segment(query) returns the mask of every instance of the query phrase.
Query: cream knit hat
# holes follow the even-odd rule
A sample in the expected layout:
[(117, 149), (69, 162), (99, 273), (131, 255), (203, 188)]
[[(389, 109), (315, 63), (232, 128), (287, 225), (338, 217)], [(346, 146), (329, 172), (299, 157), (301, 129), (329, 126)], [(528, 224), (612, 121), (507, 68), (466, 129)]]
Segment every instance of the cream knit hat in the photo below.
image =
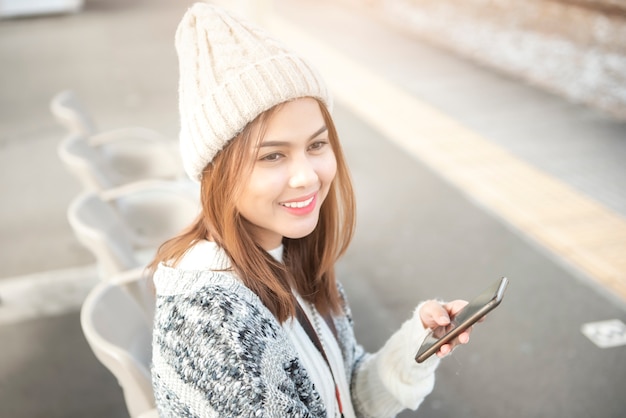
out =
[(261, 113), (278, 104), (291, 99), (308, 96), (321, 99), (330, 109), (331, 100), (327, 87), (314, 68), (302, 58), (260, 29), (231, 15), (221, 8), (204, 3), (196, 3), (186, 12), (177, 29), (175, 42), (179, 60), (179, 105), (181, 122), (180, 149), (185, 170), (191, 179), (199, 181), (203, 170), (212, 160), (216, 154), (250, 122)]

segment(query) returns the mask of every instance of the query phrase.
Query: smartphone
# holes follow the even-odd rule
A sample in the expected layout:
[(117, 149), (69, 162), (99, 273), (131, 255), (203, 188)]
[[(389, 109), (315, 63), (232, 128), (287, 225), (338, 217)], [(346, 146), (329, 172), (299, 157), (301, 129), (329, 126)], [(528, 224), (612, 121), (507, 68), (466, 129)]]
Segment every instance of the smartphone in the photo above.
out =
[(453, 317), (449, 325), (437, 327), (431, 331), (422, 344), (417, 353), (415, 358), (416, 362), (420, 363), (424, 361), (439, 350), (441, 346), (451, 341), (499, 305), (503, 298), (505, 290), (508, 284), (508, 279), (503, 277), (474, 299)]

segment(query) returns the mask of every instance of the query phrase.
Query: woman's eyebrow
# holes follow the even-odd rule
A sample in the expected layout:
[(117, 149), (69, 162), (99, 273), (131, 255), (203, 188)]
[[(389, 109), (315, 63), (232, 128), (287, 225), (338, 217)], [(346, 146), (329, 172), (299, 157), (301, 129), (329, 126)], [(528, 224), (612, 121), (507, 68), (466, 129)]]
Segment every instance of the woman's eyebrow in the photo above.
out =
[[(259, 144), (259, 148), (266, 147), (275, 147), (288, 145), (288, 141), (266, 141)], [(327, 131), (327, 127), (328, 126), (324, 125), (311, 135), (308, 137), (307, 141), (312, 139), (316, 137), (326, 131)]]
[(328, 126), (324, 125), (314, 133), (307, 139), (310, 140), (316, 137), (326, 131), (327, 131), (327, 127)]

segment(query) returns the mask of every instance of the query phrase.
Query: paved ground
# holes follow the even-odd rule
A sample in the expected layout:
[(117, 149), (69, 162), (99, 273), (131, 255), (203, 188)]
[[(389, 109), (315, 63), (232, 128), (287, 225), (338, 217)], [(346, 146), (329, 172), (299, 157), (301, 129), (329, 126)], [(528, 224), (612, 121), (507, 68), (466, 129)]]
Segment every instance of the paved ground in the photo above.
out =
[[(342, 67), (322, 64), (337, 91), (336, 119), (351, 165), (359, 199), (359, 228), (354, 244), (339, 269), (352, 301), (359, 338), (368, 349), (375, 350), (406, 317), (416, 302), (426, 297), (467, 298), (502, 274), (513, 280), (502, 308), (475, 332), (472, 343), (441, 364), (435, 390), (417, 414), (407, 413), (402, 416), (459, 417), (508, 416), (619, 417), (626, 408), (622, 389), (626, 383), (625, 346), (600, 349), (580, 332), (582, 324), (614, 318), (626, 323), (626, 304), (621, 295), (593, 274), (561, 247), (546, 244), (533, 231), (479, 192), (464, 164), (456, 177), (439, 153), (440, 166), (434, 163), (432, 149), (406, 138), (405, 132), (384, 128), (384, 120), (411, 125), (404, 119), (388, 119), (406, 109), (420, 109), (413, 120), (442, 123), (453, 138), (472, 138), (474, 149), (498, 148), (500, 161), (525, 163), (512, 189), (542, 190), (547, 182), (574, 194), (575, 202), (591, 200), (600, 214), (616, 215), (618, 228), (626, 217), (625, 192), (626, 125), (598, 111), (575, 105), (447, 54), (352, 9), (344, 9), (326, 1), (276, 1), (275, 31), (292, 30), (289, 41), (308, 46), (304, 53), (325, 53)], [(54, 149), (64, 133), (51, 117), (47, 105), (53, 94), (67, 87), (77, 90), (104, 129), (132, 124), (151, 127), (175, 138), (177, 127), (176, 90), (177, 70), (172, 38), (175, 26), (189, 2), (98, 0), (88, 1), (82, 14), (0, 22), (0, 87), (0, 187), (4, 204), (0, 206), (0, 343), (0, 417), (98, 417), (127, 416), (120, 391), (111, 375), (93, 357), (80, 332), (77, 309), (83, 294), (95, 280), (94, 260), (74, 239), (65, 218), (66, 207), (81, 188), (58, 162)], [(353, 89), (339, 78), (341, 68), (350, 68), (354, 82), (365, 80), (372, 71), (379, 78), (361, 87), (362, 100), (351, 100)], [(385, 94), (384, 109), (359, 104), (377, 104), (367, 95), (374, 91)], [(73, 292), (74, 296), (45, 313), (44, 307)], [(556, 213), (568, 213), (568, 204), (554, 205)], [(455, 146), (444, 155), (456, 155), (458, 142), (449, 142)], [(626, 242), (618, 241), (611, 248), (619, 250)], [(614, 260), (625, 260), (623, 251)]]

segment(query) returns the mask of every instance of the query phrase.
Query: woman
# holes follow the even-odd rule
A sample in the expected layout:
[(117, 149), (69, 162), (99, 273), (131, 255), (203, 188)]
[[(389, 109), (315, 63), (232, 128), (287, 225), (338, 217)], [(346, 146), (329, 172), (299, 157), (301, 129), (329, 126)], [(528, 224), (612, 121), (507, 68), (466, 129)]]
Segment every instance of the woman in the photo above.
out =
[[(342, 289), (335, 279), (334, 264), (346, 250), (353, 234), (355, 213), (353, 189), (330, 111), (331, 101), (324, 82), (307, 62), (259, 29), (207, 4), (197, 3), (188, 10), (177, 29), (176, 44), (180, 65), (181, 154), (188, 175), (201, 183), (202, 210), (196, 221), (185, 231), (162, 246), (152, 264), (157, 295), (153, 347), (153, 383), (160, 416), (286, 417), (393, 416), (405, 408), (416, 408), (432, 390), (438, 359), (435, 355), (422, 364), (415, 363), (414, 356), (429, 327), (444, 325), (466, 302), (456, 301), (446, 305), (432, 300), (419, 305), (414, 314), (376, 354), (368, 354), (355, 342), (349, 308)], [(437, 353), (440, 358), (453, 349), (447, 344)], [(466, 344), (470, 333), (464, 333), (458, 340)]]

